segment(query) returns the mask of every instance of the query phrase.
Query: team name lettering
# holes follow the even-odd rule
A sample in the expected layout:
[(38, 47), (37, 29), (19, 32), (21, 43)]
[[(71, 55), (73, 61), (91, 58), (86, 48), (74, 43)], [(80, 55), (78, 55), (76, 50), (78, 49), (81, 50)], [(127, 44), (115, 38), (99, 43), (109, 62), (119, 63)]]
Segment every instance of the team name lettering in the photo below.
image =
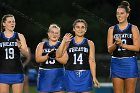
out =
[(88, 52), (88, 48), (84, 47), (71, 47), (73, 48), (69, 48), (69, 52), (71, 52), (82, 51), (87, 53)]
[(0, 47), (11, 46), (17, 46), (17, 42), (1, 42), (0, 45)]
[[(47, 53), (52, 51), (52, 49), (43, 49), (43, 53)], [(55, 48), (55, 50), (56, 50), (56, 49)]]
[(116, 34), (115, 33), (114, 38), (120, 38), (118, 37), (125, 38), (132, 38), (132, 34)]
[(43, 53), (47, 53), (51, 51), (51, 49), (43, 49)]

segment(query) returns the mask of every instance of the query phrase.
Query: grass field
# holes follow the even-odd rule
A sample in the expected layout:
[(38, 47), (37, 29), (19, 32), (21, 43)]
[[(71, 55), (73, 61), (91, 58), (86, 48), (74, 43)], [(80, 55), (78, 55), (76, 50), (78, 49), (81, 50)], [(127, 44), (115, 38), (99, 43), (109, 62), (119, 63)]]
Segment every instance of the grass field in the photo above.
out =
[(29, 93), (37, 93), (36, 86), (30, 86), (29, 89)]
[[(29, 93), (37, 93), (36, 88), (36, 86), (30, 86), (29, 91)], [(94, 88), (92, 92), (93, 93), (94, 93)], [(67, 93), (67, 92), (66, 91), (66, 93)]]
[[(30, 86), (29, 91), (29, 93), (37, 93), (36, 88), (36, 86)], [(91, 92), (94, 93), (94, 90)]]

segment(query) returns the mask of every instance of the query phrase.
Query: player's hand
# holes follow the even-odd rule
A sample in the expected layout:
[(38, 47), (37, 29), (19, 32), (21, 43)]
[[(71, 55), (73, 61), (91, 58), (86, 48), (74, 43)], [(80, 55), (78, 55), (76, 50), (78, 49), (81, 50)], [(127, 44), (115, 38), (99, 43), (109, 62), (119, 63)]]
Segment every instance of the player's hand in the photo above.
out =
[(94, 86), (100, 88), (100, 84), (96, 78), (93, 78)]
[(122, 42), (121, 37), (117, 37), (116, 39), (115, 37), (115, 44), (119, 46), (123, 45), (122, 44)]
[(18, 48), (21, 49), (22, 45), (20, 40), (16, 39)]
[(66, 42), (70, 42), (73, 36), (71, 33), (66, 33), (64, 37), (63, 38), (64, 41)]
[(55, 58), (56, 56), (56, 50), (54, 49), (52, 49), (51, 52), (48, 53), (48, 56), (52, 58)]

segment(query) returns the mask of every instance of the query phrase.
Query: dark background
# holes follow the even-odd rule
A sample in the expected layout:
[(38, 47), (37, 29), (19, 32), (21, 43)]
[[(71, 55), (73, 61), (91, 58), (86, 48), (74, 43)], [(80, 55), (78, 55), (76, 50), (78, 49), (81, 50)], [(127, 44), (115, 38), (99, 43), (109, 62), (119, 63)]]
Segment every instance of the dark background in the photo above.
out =
[[(24, 34), (25, 37), (28, 45), (31, 49), (32, 54), (34, 54), (36, 46), (41, 40), (47, 36), (46, 31), (47, 33), (48, 27), (51, 23), (54, 23), (58, 24), (61, 28), (61, 36), (62, 38), (64, 34), (68, 32), (72, 33), (72, 25), (75, 19), (80, 18), (82, 18), (86, 20), (88, 24), (88, 30), (86, 34), (87, 38), (92, 40), (95, 44), (97, 61), (101, 61), (98, 64), (97, 68), (97, 71), (101, 71), (100, 77), (104, 74), (109, 72), (109, 59), (107, 51), (107, 44), (106, 40), (107, 36), (107, 32), (108, 28), (112, 25), (115, 25), (117, 22), (115, 13), (116, 13), (117, 6), (119, 5), (122, 0), (0, 0), (0, 19), (5, 14), (9, 13), (14, 15), (16, 19), (16, 26), (15, 31)], [(129, 18), (129, 22), (140, 27), (140, 0), (128, 0), (131, 6), (130, 6), (132, 10)], [(104, 68), (105, 69), (100, 69), (100, 68)], [(108, 74), (105, 75), (108, 76)]]

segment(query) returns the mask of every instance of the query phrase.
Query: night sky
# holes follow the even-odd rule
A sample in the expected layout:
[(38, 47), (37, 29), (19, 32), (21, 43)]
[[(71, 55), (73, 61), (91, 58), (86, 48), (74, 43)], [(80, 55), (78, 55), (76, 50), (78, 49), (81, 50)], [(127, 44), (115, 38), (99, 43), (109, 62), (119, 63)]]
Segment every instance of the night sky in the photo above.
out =
[[(107, 31), (110, 26), (116, 24), (117, 22), (115, 13), (116, 13), (117, 6), (119, 5), (122, 0), (0, 0), (0, 17), (1, 17), (5, 14), (9, 13), (14, 15), (15, 16), (17, 25), (16, 26), (15, 31), (22, 33), (23, 33), (27, 41), (28, 46), (31, 47), (32, 52), (34, 52), (37, 45), (41, 40), (42, 38), (46, 37), (46, 33), (49, 25), (52, 23), (56, 23), (61, 27), (62, 33), (61, 37), (62, 36), (67, 32), (71, 32), (72, 34), (72, 24), (74, 20), (78, 18), (82, 18), (86, 20), (88, 24), (88, 30), (86, 34), (86, 37), (94, 41), (95, 45), (99, 48), (96, 48), (96, 53), (107, 53), (106, 46)], [(131, 10), (132, 8), (130, 15), (129, 22), (140, 27), (140, 7), (139, 9), (140, 4), (140, 0), (128, 0), (130, 4)]]

